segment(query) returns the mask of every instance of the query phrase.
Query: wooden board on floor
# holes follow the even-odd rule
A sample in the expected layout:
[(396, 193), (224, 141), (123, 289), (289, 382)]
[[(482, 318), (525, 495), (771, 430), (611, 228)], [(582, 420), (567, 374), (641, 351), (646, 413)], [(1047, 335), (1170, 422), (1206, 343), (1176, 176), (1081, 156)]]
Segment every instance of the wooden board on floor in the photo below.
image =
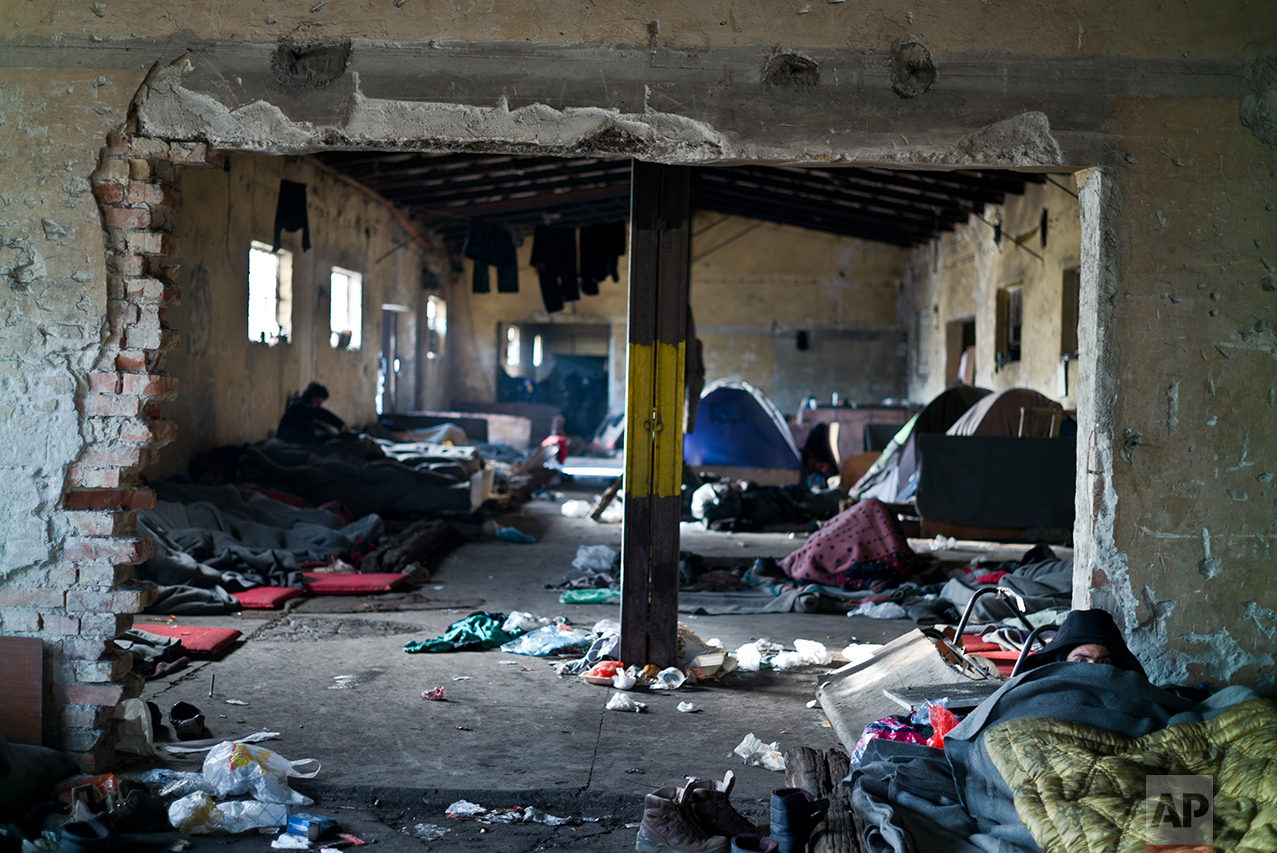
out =
[(11, 743), (41, 746), (42, 734), (43, 663), (43, 642), (38, 638), (14, 637), (0, 637), (0, 695), (4, 695), (4, 701), (0, 703), (0, 730)]

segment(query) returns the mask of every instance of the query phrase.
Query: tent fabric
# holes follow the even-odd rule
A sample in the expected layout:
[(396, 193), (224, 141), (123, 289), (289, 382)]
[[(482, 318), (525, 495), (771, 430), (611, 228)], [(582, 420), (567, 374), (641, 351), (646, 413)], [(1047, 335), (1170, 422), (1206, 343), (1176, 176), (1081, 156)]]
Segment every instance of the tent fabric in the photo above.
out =
[(912, 419), (900, 429), (884, 451), (879, 461), (849, 491), (853, 499), (873, 498), (890, 503), (898, 502), (911, 493), (910, 483), (917, 469), (916, 440), (914, 436), (920, 433), (944, 433), (979, 401), (993, 395), (989, 389), (963, 385), (949, 388), (937, 395)]
[(713, 465), (791, 470), (800, 468), (800, 454), (784, 417), (772, 401), (760, 390), (745, 381), (719, 380), (707, 385), (699, 401), (694, 430), (684, 437), (684, 461), (693, 466)]
[(1038, 392), (1022, 388), (1014, 388), (986, 396), (977, 401), (947, 430), (947, 434), (955, 436), (989, 436), (1051, 438), (1050, 416), (1026, 411), (1024, 419), (1024, 433), (1020, 433), (1021, 410), (1025, 408), (1046, 407), (1061, 409), (1060, 404)]

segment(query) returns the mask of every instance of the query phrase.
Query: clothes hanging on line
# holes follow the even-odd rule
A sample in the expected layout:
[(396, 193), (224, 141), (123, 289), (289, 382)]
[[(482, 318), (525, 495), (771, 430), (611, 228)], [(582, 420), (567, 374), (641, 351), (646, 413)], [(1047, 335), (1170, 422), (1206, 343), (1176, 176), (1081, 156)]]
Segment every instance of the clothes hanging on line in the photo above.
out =
[(575, 229), (540, 226), (535, 229), (530, 264), (537, 268), (544, 305), (548, 313), (553, 313), (563, 309), (565, 301), (574, 301), (580, 298), (577, 282), (577, 250)]
[(302, 230), (302, 251), (307, 251), (311, 248), (308, 219), (306, 191), (308, 185), (287, 180), (281, 180), (274, 225), (273, 251), (278, 252), (281, 247), (281, 232)]
[(518, 274), (516, 250), (512, 236), (504, 226), (477, 219), (470, 219), (462, 255), (474, 261), (472, 288), (473, 293), (490, 293), (488, 266), (497, 267), (497, 291), (501, 293), (518, 293)]
[(627, 223), (622, 220), (616, 222), (585, 226), (580, 229), (580, 266), (581, 290), (588, 295), (598, 295), (598, 283), (609, 277), (619, 283), (618, 259), (626, 253)]

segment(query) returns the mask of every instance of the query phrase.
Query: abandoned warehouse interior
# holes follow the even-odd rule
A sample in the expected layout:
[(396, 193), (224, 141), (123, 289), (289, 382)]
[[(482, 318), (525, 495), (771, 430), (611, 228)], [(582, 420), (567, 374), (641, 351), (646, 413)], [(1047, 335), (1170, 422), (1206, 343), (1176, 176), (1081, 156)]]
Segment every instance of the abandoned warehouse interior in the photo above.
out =
[[(326, 406), (354, 427), (413, 412), (499, 417), (554, 402), (580, 437), (606, 417), (627, 413), (627, 444), (643, 427), (635, 418), (636, 295), (655, 287), (664, 301), (646, 332), (654, 350), (699, 340), (705, 380), (746, 381), (789, 417), (830, 400), (913, 413), (956, 382), (1000, 392), (1029, 388), (1074, 416), (1072, 607), (1109, 610), (1154, 682), (1272, 689), (1274, 518), (1274, 195), (1277, 191), (1277, 12), (1243, 3), (1119, 10), (1056, 3), (1030, 31), (1009, 8), (972, 2), (900, 11), (829, 3), (775, 10), (748, 3), (720, 13), (660, 7), (642, 15), (565, 9), (468, 17), (439, 4), (355, 8), (289, 3), (268, 15), (124, 2), (38, 14), (33, 4), (4, 11), (4, 154), (11, 167), (0, 180), (3, 226), (4, 512), (0, 527), (0, 635), (40, 640), (43, 708), (38, 739), (101, 771), (115, 761), (117, 705), (142, 693), (143, 681), (114, 643), (155, 595), (133, 572), (153, 551), (136, 518), (157, 500), (149, 485), (188, 472), (196, 455), (269, 437), (289, 399), (313, 379), (328, 386)], [(623, 223), (627, 244), (615, 272), (557, 309), (533, 260), (545, 228), (589, 230)], [(669, 460), (651, 462), (654, 520), (639, 528), (634, 455), (626, 453), (624, 568), (634, 578), (637, 540), (665, 585), (680, 541), (658, 494)], [(681, 237), (631, 221), (650, 185), (640, 173), (685, 180)], [(483, 286), (467, 247), (476, 221), (513, 233), (516, 276)], [(636, 288), (635, 270), (681, 256), (681, 274), (658, 268)], [(680, 364), (650, 367), (649, 383), (683, 377)], [(525, 438), (533, 448), (550, 430), (540, 415)], [(671, 610), (655, 642), (672, 641)]]

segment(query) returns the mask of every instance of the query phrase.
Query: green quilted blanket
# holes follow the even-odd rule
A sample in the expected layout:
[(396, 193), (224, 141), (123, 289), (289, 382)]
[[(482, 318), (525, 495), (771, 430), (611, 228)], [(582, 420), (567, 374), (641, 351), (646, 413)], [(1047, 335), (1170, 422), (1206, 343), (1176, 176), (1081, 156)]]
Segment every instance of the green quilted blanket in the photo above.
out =
[(983, 738), (989, 754), (1013, 793), (1017, 815), (1046, 853), (1145, 853), (1146, 845), (1158, 843), (1150, 834), (1146, 809), (1146, 775), (1207, 775), (1213, 777), (1214, 843), (1215, 851), (1277, 851), (1277, 704), (1256, 698), (1229, 708), (1206, 721), (1177, 724), (1136, 739), (1088, 726), (1049, 718), (1023, 718), (996, 725)]

